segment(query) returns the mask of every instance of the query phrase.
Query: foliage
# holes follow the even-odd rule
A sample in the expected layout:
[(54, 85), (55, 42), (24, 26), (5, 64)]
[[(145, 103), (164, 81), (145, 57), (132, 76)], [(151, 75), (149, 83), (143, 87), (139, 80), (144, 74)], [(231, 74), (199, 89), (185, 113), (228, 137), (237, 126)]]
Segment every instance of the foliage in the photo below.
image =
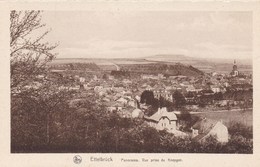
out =
[(141, 101), (141, 103), (145, 103), (149, 105), (155, 104), (154, 103), (155, 100), (153, 92), (148, 90), (145, 90), (141, 95), (140, 103)]
[(251, 99), (253, 99), (253, 91), (252, 89), (246, 90), (233, 90), (228, 89), (223, 95), (223, 97), (224, 99), (240, 101), (247, 101)]
[(51, 53), (53, 49), (56, 48), (57, 44), (51, 45), (47, 42), (42, 42), (44, 38), (49, 32), (49, 30), (45, 31), (40, 35), (34, 34), (34, 32), (40, 31), (46, 25), (41, 23), (41, 18), (40, 11), (23, 11), (25, 12), (17, 11), (11, 11), (10, 18), (11, 23), (10, 26), (10, 41), (11, 55), (10, 53), (11, 61), (10, 63), (11, 67), (11, 91), (12, 95), (18, 94), (25, 90), (27, 86), (31, 83), (36, 82), (41, 82), (41, 79), (45, 78), (46, 69), (45, 67), (47, 62), (49, 62), (55, 57), (55, 53)]
[(214, 100), (223, 100), (223, 94), (220, 92), (216, 93), (212, 96), (214, 96)]
[(123, 78), (130, 77), (130, 73), (127, 71), (118, 71), (112, 70), (111, 73), (111, 75), (117, 78)]
[(253, 137), (253, 131), (252, 127), (249, 127), (244, 125), (240, 123), (234, 123), (233, 121), (229, 127), (229, 134), (233, 136), (241, 136), (248, 139), (252, 139)]
[(64, 108), (67, 108), (67, 101), (72, 93), (69, 88), (73, 82), (60, 75), (57, 75), (48, 71), (46, 64), (52, 60), (56, 56), (52, 51), (58, 45), (51, 45), (47, 42), (43, 42), (44, 37), (50, 32), (45, 30), (40, 36), (37, 32), (41, 30), (46, 25), (41, 23), (41, 11), (11, 11), (10, 18), (11, 23), (10, 26), (10, 39), (11, 55), (10, 53), (11, 61), (10, 65), (11, 67), (11, 133), (12, 149), (16, 147), (25, 147), (30, 150), (36, 147), (43, 147), (51, 142), (51, 132), (50, 127), (52, 127), (54, 113), (62, 112)]
[[(53, 123), (51, 127), (52, 131), (51, 136), (51, 143), (47, 146), (39, 148), (35, 146), (41, 146), (41, 133), (36, 133), (32, 128), (30, 134), (34, 134), (35, 137), (30, 140), (23, 140), (29, 143), (22, 143), (22, 137), (17, 144), (23, 144), (23, 147), (15, 147), (13, 151), (16, 152), (20, 151), (31, 152), (78, 152), (123, 153), (252, 153), (253, 144), (252, 143), (252, 136), (246, 135), (242, 136), (241, 133), (245, 133), (247, 129), (242, 130), (238, 133), (232, 133), (231, 129), (229, 129), (231, 136), (229, 142), (226, 144), (219, 144), (214, 137), (210, 137), (202, 142), (195, 141), (189, 137), (182, 138), (176, 137), (172, 134), (165, 131), (158, 131), (145, 124), (142, 119), (121, 118), (117, 113), (107, 113), (102, 106), (90, 105), (83, 108), (63, 108), (63, 112), (56, 112), (53, 116)], [(243, 129), (240, 124), (234, 129)]]
[(128, 65), (123, 68), (130, 70), (128, 71), (136, 72), (138, 72), (137, 73), (141, 71), (142, 73), (153, 74), (157, 75), (158, 74), (162, 74), (168, 76), (175, 76), (179, 75), (190, 76), (199, 76), (204, 75), (204, 73), (196, 68), (195, 68), (191, 66), (187, 66), (183, 64), (178, 63), (174, 65), (170, 65), (163, 63), (152, 63), (154, 64), (143, 65), (145, 64), (138, 65), (140, 64)]
[(185, 98), (181, 92), (177, 91), (175, 91), (172, 96), (173, 98), (173, 102), (177, 109), (178, 108), (179, 108), (183, 106), (183, 104), (184, 106), (186, 102)]

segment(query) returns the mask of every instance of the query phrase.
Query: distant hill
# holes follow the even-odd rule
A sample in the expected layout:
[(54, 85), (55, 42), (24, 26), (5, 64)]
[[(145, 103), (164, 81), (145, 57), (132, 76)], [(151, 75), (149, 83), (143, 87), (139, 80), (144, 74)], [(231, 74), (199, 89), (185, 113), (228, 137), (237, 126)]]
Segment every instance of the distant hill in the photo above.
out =
[(188, 61), (186, 62), (193, 61), (198, 61), (190, 57), (183, 55), (174, 54), (170, 55), (166, 54), (160, 54), (158, 55), (150, 56), (145, 58), (146, 60), (159, 61), (164, 61), (179, 62), (183, 62), (181, 63)]
[(69, 63), (57, 63), (51, 62), (53, 63), (49, 63), (48, 66), (51, 70), (80, 70), (87, 71), (85, 70), (90, 71), (98, 71), (100, 70), (99, 66), (98, 66), (94, 63), (90, 62), (86, 63), (87, 62), (83, 63), (77, 63), (73, 62)]
[[(105, 58), (70, 58), (56, 59), (49, 65), (54, 65), (75, 63), (87, 63), (85, 64), (93, 63), (97, 65), (100, 69), (109, 71), (113, 70), (117, 70), (117, 65), (125, 66), (132, 65), (146, 65), (159, 63), (171, 65), (181, 64), (186, 68), (191, 66), (201, 71), (206, 72), (213, 72), (230, 73), (232, 69), (233, 65), (233, 59), (222, 59), (216, 58), (212, 59), (208, 58), (197, 58), (183, 55), (179, 54), (174, 55), (168, 54), (161, 54), (147, 57), (137, 58)], [(236, 62), (237, 62), (238, 70), (244, 73), (252, 73), (252, 59), (237, 59)], [(183, 67), (178, 67), (181, 68)]]
[[(230, 59), (210, 58), (198, 58), (182, 55), (178, 55), (160, 54), (162, 55), (158, 55), (147, 57), (144, 59), (148, 61), (167, 62), (176, 63), (181, 63), (187, 65), (191, 65), (205, 72), (210, 72), (214, 71), (221, 72), (230, 72), (232, 69), (234, 59)], [(237, 59), (237, 65), (240, 71), (251, 72), (252, 72), (252, 59)]]
[(169, 63), (171, 64), (165, 63), (152, 63), (148, 64), (122, 64), (120, 68), (127, 71), (139, 73), (156, 74), (161, 74), (173, 76), (181, 75), (186, 76), (195, 76), (204, 75), (204, 73), (198, 69), (190, 65), (186, 65), (179, 63)]

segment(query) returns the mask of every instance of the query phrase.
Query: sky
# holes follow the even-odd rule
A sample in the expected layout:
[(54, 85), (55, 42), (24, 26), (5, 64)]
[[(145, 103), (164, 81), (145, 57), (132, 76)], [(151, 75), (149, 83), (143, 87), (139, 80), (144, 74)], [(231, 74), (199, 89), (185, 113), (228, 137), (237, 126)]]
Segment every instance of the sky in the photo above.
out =
[(51, 42), (59, 42), (59, 47), (55, 50), (59, 53), (58, 58), (139, 58), (153, 56), (159, 54), (181, 54), (192, 57), (207, 58), (225, 58), (240, 59), (251, 58), (252, 54), (252, 29), (253, 25), (251, 12), (225, 12), (221, 11), (215, 12), (185, 11), (57, 11), (45, 11), (42, 15), (42, 22), (45, 23), (47, 28), (51, 28), (51, 32), (48, 35), (47, 39)]

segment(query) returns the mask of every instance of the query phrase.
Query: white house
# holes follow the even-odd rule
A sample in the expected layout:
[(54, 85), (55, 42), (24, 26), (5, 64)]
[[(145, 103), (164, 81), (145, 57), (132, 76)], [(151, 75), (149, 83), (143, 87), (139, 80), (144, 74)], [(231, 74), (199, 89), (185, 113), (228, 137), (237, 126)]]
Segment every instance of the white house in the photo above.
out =
[(221, 90), (219, 86), (215, 85), (211, 85), (211, 89), (214, 93), (218, 93), (222, 91)]
[(84, 77), (80, 77), (79, 80), (81, 83), (84, 83), (86, 79)]
[(122, 103), (123, 104), (127, 104), (128, 100), (122, 97), (121, 97), (115, 101)]
[(158, 111), (156, 113), (149, 117), (145, 116), (144, 118), (148, 123), (151, 126), (157, 129), (158, 130), (165, 130), (163, 129), (170, 130), (176, 130), (177, 128), (177, 117), (175, 113), (173, 112), (168, 112), (166, 108), (167, 107), (162, 107), (164, 108), (158, 108)]
[(187, 92), (195, 92), (196, 90), (194, 86), (192, 85), (188, 85), (186, 89)]
[(95, 92), (99, 92), (105, 88), (102, 86), (95, 86), (94, 89)]
[(216, 138), (217, 140), (218, 141), (222, 143), (227, 143), (228, 141), (228, 130), (226, 126), (221, 122), (223, 121), (218, 121), (205, 118), (203, 118), (203, 119), (194, 124), (191, 129), (192, 129), (192, 136), (195, 140), (199, 141), (203, 141), (207, 138), (211, 136)]

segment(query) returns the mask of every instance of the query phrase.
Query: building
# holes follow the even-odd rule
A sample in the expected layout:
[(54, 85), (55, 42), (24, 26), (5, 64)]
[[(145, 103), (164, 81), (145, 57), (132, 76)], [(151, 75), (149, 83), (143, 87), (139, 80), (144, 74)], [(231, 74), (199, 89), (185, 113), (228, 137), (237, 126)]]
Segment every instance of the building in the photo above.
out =
[(153, 91), (154, 96), (156, 99), (160, 99), (160, 97), (162, 97), (166, 100), (171, 101), (173, 100), (171, 91), (168, 91), (164, 89), (157, 89)]
[(222, 91), (221, 90), (220, 86), (215, 85), (211, 85), (210, 88), (214, 93), (218, 93)]
[(215, 138), (216, 138), (217, 141), (223, 143), (227, 143), (228, 141), (228, 136), (229, 136), (227, 127), (221, 122), (223, 121), (218, 121), (205, 118), (203, 118), (203, 119), (194, 124), (191, 129), (192, 129), (192, 138), (198, 141), (203, 141), (207, 138), (211, 136)]
[(158, 130), (165, 130), (163, 129), (170, 130), (176, 130), (177, 128), (177, 117), (175, 113), (173, 112), (168, 112), (166, 108), (167, 107), (162, 107), (164, 108), (158, 108), (158, 111), (150, 117), (144, 116), (144, 118), (148, 123), (151, 126), (157, 129)]
[(234, 60), (233, 68), (231, 73), (229, 74), (234, 77), (235, 77), (239, 75), (239, 73), (238, 68), (236, 64), (236, 60)]

